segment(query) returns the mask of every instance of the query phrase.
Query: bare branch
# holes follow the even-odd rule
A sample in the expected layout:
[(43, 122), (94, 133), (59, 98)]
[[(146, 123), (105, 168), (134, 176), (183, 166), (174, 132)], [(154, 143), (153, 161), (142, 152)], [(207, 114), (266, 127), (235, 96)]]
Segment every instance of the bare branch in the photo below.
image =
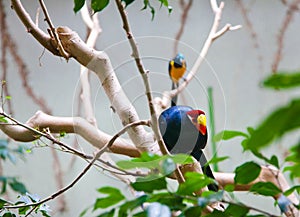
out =
[(70, 55), (67, 53), (65, 51), (57, 35), (56, 30), (51, 20), (48, 12), (43, 0), (39, 0), (41, 7), (45, 16), (45, 19), (48, 24), (50, 28), (51, 34), (54, 38), (56, 42), (58, 49), (61, 55), (67, 60), (69, 59)]
[(134, 122), (127, 125), (116, 134), (96, 153), (94, 157), (89, 163), (82, 171), (70, 184), (63, 188), (46, 198), (35, 203), (30, 204), (26, 204), (11, 206), (6, 206), (3, 208), (10, 209), (15, 209), (25, 207), (33, 207), (29, 214), (34, 210), (41, 204), (43, 204), (49, 201), (54, 199), (65, 192), (72, 188), (89, 170), (100, 157), (106, 150), (113, 146), (114, 142), (118, 139), (118, 137), (125, 133), (129, 128), (137, 126), (142, 124), (149, 125), (149, 121), (137, 121), (139, 122)]
[(61, 56), (60, 55), (59, 51), (57, 48), (53, 40), (47, 34), (37, 27), (35, 23), (32, 20), (30, 16), (26, 11), (22, 5), (20, 0), (11, 0), (11, 4), (13, 9), (14, 9), (17, 14), (19, 18), (23, 23), (26, 28), (28, 33), (32, 34), (35, 39), (44, 47), (48, 50), (55, 55)]
[[(109, 135), (99, 130), (89, 123), (84, 119), (79, 117), (57, 117), (48, 115), (38, 110), (38, 112), (24, 124), (8, 116), (4, 113), (1, 114), (10, 118), (9, 124), (0, 125), (0, 129), (7, 135), (11, 138), (17, 141), (26, 142), (30, 142), (35, 140), (41, 136), (48, 138), (47, 134), (40, 131), (35, 128), (44, 129), (48, 128), (52, 133), (58, 133), (62, 132), (71, 133), (75, 133), (81, 136), (87, 141), (94, 146), (98, 148), (102, 148), (112, 137)], [(131, 144), (122, 140), (117, 140), (111, 148), (112, 152), (126, 155), (136, 157), (140, 155), (140, 152)]]
[[(116, 3), (123, 22), (123, 27), (125, 31), (131, 47), (132, 51), (132, 55), (135, 60), (136, 64), (137, 67), (142, 77), (144, 84), (149, 107), (151, 118), (151, 124), (154, 135), (158, 143), (161, 153), (165, 155), (170, 155), (170, 154), (163, 140), (158, 127), (158, 118), (153, 102), (152, 93), (149, 80), (148, 77), (148, 71), (146, 71), (143, 64), (139, 54), (139, 51), (134, 38), (130, 29), (130, 27), (124, 7), (121, 1), (120, 0), (116, 0)], [(184, 178), (180, 171), (178, 167), (177, 167), (175, 171), (175, 174), (177, 179), (180, 183), (184, 182)]]
[(221, 2), (219, 6), (217, 5), (217, 1), (215, 0), (211, 0), (211, 5), (212, 9), (215, 14), (214, 21), (213, 23), (209, 34), (197, 59), (192, 68), (188, 74), (185, 80), (178, 88), (171, 91), (168, 91), (164, 92), (162, 98), (157, 98), (155, 99), (155, 103), (157, 103), (157, 107), (166, 108), (170, 101), (170, 99), (177, 95), (184, 90), (191, 80), (193, 79), (201, 65), (204, 59), (207, 54), (210, 47), (215, 39), (222, 35), (226, 32), (230, 30), (240, 29), (240, 25), (233, 27), (227, 26), (231, 24), (229, 24), (219, 31), (218, 30), (219, 25), (221, 20), (222, 11), (224, 6), (224, 2)]

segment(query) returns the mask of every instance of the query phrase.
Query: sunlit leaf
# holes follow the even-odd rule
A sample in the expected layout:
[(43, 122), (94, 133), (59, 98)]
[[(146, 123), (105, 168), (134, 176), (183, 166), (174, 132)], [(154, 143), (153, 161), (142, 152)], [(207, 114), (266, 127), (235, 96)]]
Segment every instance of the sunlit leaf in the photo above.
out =
[(8, 203), (9, 202), (1, 198), (0, 199), (0, 209), (3, 208), (4, 205)]
[(249, 208), (242, 204), (229, 204), (229, 206), (227, 207), (225, 211), (225, 215), (237, 217), (242, 217), (247, 216), (245, 215), (249, 212)]
[(84, 6), (85, 0), (74, 0), (74, 6), (73, 11), (76, 13)]
[(215, 135), (213, 139), (214, 139), (215, 143), (216, 142), (223, 140), (227, 140), (237, 137), (243, 137), (248, 138), (248, 135), (246, 133), (239, 131), (227, 130), (223, 130), (225, 131), (222, 131)]
[(258, 182), (251, 186), (250, 191), (251, 192), (259, 194), (265, 196), (274, 196), (280, 193), (281, 193), (281, 191), (277, 186), (270, 182)]
[(228, 156), (225, 156), (221, 157), (214, 157), (206, 164), (212, 164), (221, 162), (226, 160), (230, 157)]
[(105, 212), (97, 216), (98, 217), (114, 217), (115, 211), (117, 210), (113, 209), (107, 212)]
[(277, 109), (266, 118), (258, 127), (252, 134), (248, 140), (245, 148), (252, 150), (258, 150), (263, 147), (267, 146), (269, 144), (274, 140), (281, 137), (286, 133), (290, 131), (300, 127), (300, 99), (295, 99), (288, 104)]
[(103, 10), (109, 3), (109, 0), (92, 0), (91, 2), (91, 6), (94, 11), (94, 12), (98, 12)]
[(187, 195), (191, 195), (195, 192), (198, 191), (208, 185), (213, 183), (213, 180), (204, 176), (205, 175), (194, 172), (187, 172), (185, 175), (186, 180), (185, 182), (180, 184), (177, 191), (178, 194)]
[(300, 87), (300, 72), (292, 72), (294, 73), (286, 72), (279, 72), (277, 73), (272, 75), (267, 78), (263, 81), (263, 84), (265, 87), (277, 89), (281, 88), (284, 89), (289, 88)]
[(107, 208), (116, 204), (120, 202), (125, 199), (124, 195), (121, 193), (119, 189), (112, 187), (110, 187), (106, 186), (108, 187), (103, 187), (98, 189), (97, 191), (100, 193), (108, 195), (106, 196), (108, 197), (98, 198), (97, 199), (94, 205), (94, 210), (101, 208)]
[(235, 169), (235, 175), (234, 179), (235, 183), (243, 184), (247, 184), (254, 180), (259, 176), (261, 169), (261, 167), (257, 164), (253, 162), (247, 162), (243, 164)]
[(136, 182), (132, 183), (131, 186), (137, 191), (152, 192), (155, 190), (159, 190), (166, 189), (167, 187), (167, 183), (165, 179), (165, 177), (152, 176), (149, 176), (145, 177), (137, 178)]
[(131, 211), (138, 207), (139, 207), (144, 203), (145, 203), (148, 198), (148, 196), (147, 195), (143, 195), (135, 199), (130, 201), (126, 201), (125, 203), (121, 205), (119, 211), (119, 215), (117, 216), (127, 216), (128, 210), (129, 212)]
[(291, 194), (295, 191), (299, 194), (300, 192), (300, 185), (296, 185), (292, 187), (284, 192), (284, 195), (287, 196)]

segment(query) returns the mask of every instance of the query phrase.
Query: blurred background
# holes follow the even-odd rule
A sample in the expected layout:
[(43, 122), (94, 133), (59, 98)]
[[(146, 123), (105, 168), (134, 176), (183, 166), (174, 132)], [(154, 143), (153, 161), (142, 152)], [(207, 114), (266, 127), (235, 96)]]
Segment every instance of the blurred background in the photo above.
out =
[[(240, 1), (226, 1), (219, 29), (227, 23), (234, 25), (242, 25), (241, 29), (228, 32), (216, 40), (209, 49), (208, 54), (197, 73), (196, 77), (179, 97), (179, 103), (208, 111), (207, 88), (212, 86), (214, 100), (216, 133), (225, 129), (246, 131), (247, 126), (255, 126), (278, 105), (283, 105), (293, 97), (300, 95), (298, 90), (281, 92), (262, 88), (261, 81), (271, 74), (279, 44), (278, 38), (282, 31), (289, 7), (287, 2), (270, 0), (258, 1), (252, 0)], [(10, 6), (10, 1), (3, 1), (8, 31), (12, 37), (8, 39), (16, 43), (17, 51), (25, 63), (28, 72), (26, 84), (12, 55), (7, 53), (7, 86), (11, 101), (11, 111), (17, 120), (25, 122), (38, 110), (44, 110), (32, 100), (28, 93), (26, 85), (32, 88), (35, 95), (42, 98), (50, 112), (56, 116), (78, 116), (80, 104), (78, 95), (80, 90), (79, 75), (80, 65), (72, 59), (67, 62), (62, 58), (54, 56), (47, 51), (28, 33)], [(153, 21), (149, 10), (141, 10), (143, 2), (137, 1), (128, 6), (127, 10), (132, 32), (136, 38), (144, 64), (149, 73), (154, 96), (161, 96), (162, 92), (171, 88), (171, 83), (168, 73), (168, 62), (174, 55), (175, 37), (179, 30), (183, 11), (180, 1), (169, 1), (174, 10), (169, 14), (167, 9), (153, 2), (156, 12)], [(131, 57), (131, 51), (115, 4), (112, 0), (108, 7), (98, 14), (102, 31), (96, 45), (96, 50), (103, 50), (108, 53), (121, 84), (142, 119), (150, 118), (141, 78)], [(8, 161), (2, 162), (2, 174), (9, 176), (17, 176), (26, 186), (31, 193), (37, 193), (42, 199), (58, 189), (53, 166), (56, 162), (49, 148), (35, 148), (25, 155), (25, 160), (17, 158), (15, 165)], [(189, 71), (199, 54), (210, 30), (214, 17), (209, 1), (194, 1), (188, 13), (184, 31), (178, 43), (178, 52), (184, 53)], [(96, 189), (102, 186), (109, 185), (119, 186), (129, 197), (133, 197), (127, 186), (105, 172), (93, 168), (81, 181), (64, 195), (67, 210), (63, 213), (55, 212), (53, 216), (78, 216), (80, 212), (93, 203), (97, 195)], [(109, 102), (97, 77), (91, 73), (92, 99), (99, 128), (105, 132), (113, 134), (122, 128), (117, 116), (111, 111)], [(298, 10), (296, 10), (283, 35), (282, 57), (276, 70), (291, 71), (299, 70), (299, 24), (300, 19)], [(67, 26), (78, 33), (83, 40), (87, 34), (87, 29), (82, 20), (80, 13), (73, 13), (73, 1), (45, 1), (48, 11), (55, 26)], [(217, 143), (217, 152), (219, 156), (229, 156), (230, 158), (219, 165), (220, 172), (233, 172), (235, 167), (253, 158), (251, 154), (243, 152), (239, 139)], [(59, 151), (58, 155), (62, 168), (64, 185), (70, 183), (85, 166), (86, 162)], [(297, 136), (283, 139), (263, 152), (267, 155), (275, 154), (283, 157), (288, 147), (296, 142)], [(238, 192), (237, 198), (274, 212), (273, 201)], [(39, 6), (37, 1), (22, 1), (25, 7), (34, 20)], [(94, 150), (87, 142), (76, 136), (81, 149), (90, 155)], [(44, 31), (47, 27), (41, 12), (39, 18), (39, 25)], [(49, 203), (54, 212), (62, 200), (58, 200)], [(64, 140), (70, 144), (74, 143), (74, 137), (68, 134)], [(210, 147), (211, 137), (206, 152), (210, 158), (213, 154)], [(15, 195), (9, 192), (10, 200), (15, 201)], [(10, 145), (17, 145), (12, 140)]]

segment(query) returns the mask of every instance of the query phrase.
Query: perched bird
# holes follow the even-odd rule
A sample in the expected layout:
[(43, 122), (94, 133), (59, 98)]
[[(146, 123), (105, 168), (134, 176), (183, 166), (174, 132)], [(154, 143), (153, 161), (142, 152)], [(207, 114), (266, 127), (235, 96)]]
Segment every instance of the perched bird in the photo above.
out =
[[(162, 135), (165, 143), (169, 151), (174, 154), (179, 153), (184, 153), (192, 155), (194, 158), (200, 162), (203, 172), (209, 177), (214, 179), (214, 176), (210, 168), (207, 164), (207, 160), (202, 150), (206, 146), (208, 135), (206, 125), (206, 117), (204, 112), (200, 110), (194, 110), (188, 106), (172, 106), (161, 113), (159, 117), (159, 128)], [(219, 187), (215, 184), (208, 185), (209, 190), (217, 191)]]
[[(182, 78), (186, 71), (186, 62), (183, 55), (180, 53), (178, 53), (175, 58), (169, 61), (169, 68), (168, 66), (169, 75), (172, 81), (172, 90), (178, 87), (179, 81)], [(177, 102), (177, 96), (175, 96), (172, 100), (172, 106), (175, 106)]]

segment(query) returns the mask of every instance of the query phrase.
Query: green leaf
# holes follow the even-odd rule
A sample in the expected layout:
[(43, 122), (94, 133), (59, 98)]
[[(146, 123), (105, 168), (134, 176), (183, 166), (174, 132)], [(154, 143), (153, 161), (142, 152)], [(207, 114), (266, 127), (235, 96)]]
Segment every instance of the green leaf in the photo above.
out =
[(272, 75), (268, 77), (263, 81), (263, 85), (266, 87), (276, 89), (280, 89), (278, 88), (284, 89), (298, 87), (300, 86), (300, 72), (295, 72), (291, 73), (287, 72), (279, 72), (277, 73)]
[(199, 206), (193, 206), (195, 207), (191, 207), (187, 209), (184, 211), (184, 215), (181, 215), (185, 217), (190, 217), (201, 216), (203, 208)]
[(114, 217), (115, 211), (117, 210), (113, 209), (107, 212), (105, 212), (97, 216), (98, 217)]
[(74, 6), (73, 11), (76, 13), (84, 6), (85, 0), (74, 0)]
[(173, 193), (167, 192), (164, 192), (160, 193), (156, 193), (152, 195), (151, 196), (147, 201), (148, 202), (158, 202), (165, 205), (169, 206), (172, 210), (175, 209), (179, 209), (181, 210), (185, 208), (185, 204), (183, 202), (183, 197), (177, 196), (179, 195), (174, 195)]
[(123, 0), (121, 1), (125, 3), (125, 7), (126, 7), (130, 4), (136, 0)]
[(147, 195), (143, 195), (133, 200), (125, 202), (125, 203), (121, 205), (119, 211), (119, 215), (117, 216), (127, 216), (128, 211), (131, 211), (136, 208), (141, 206), (144, 202), (145, 203), (148, 198), (148, 196)]
[(7, 212), (2, 216), (5, 217), (16, 217), (16, 215), (12, 213), (8, 212)]
[(5, 96), (6, 101), (7, 100), (11, 100), (12, 97), (10, 96)]
[(233, 184), (227, 184), (226, 186), (225, 184), (224, 190), (228, 192), (233, 192), (235, 189), (235, 185)]
[(257, 182), (259, 183), (255, 183), (250, 189), (250, 192), (256, 193), (265, 196), (272, 196), (272, 197), (280, 193), (281, 193), (281, 191), (277, 186), (270, 182)]
[(205, 175), (194, 172), (187, 172), (185, 175), (186, 180), (185, 182), (180, 184), (178, 188), (177, 193), (181, 195), (191, 195), (195, 192), (203, 188), (209, 184), (213, 183), (213, 180), (204, 176)]
[(235, 175), (234, 179), (235, 183), (243, 184), (247, 184), (254, 180), (259, 176), (261, 169), (261, 167), (257, 164), (253, 162), (247, 162), (243, 164), (235, 169)]
[(85, 216), (88, 211), (89, 211), (91, 207), (89, 207), (85, 208), (80, 214), (79, 217), (81, 217)]
[(272, 155), (272, 157), (270, 159), (266, 157), (260, 152), (256, 150), (251, 150), (252, 153), (257, 157), (265, 161), (265, 162), (274, 166), (277, 168), (279, 168), (279, 161), (277, 157), (278, 156)]
[(295, 129), (300, 127), (300, 99), (296, 99), (292, 101), (287, 105), (280, 107), (270, 114), (258, 127), (252, 134), (249, 139), (246, 145), (246, 148), (252, 150), (258, 150), (263, 147), (267, 146), (269, 144), (275, 139), (279, 138), (288, 132)]
[(1, 198), (0, 199), (0, 209), (3, 208), (4, 205), (8, 203), (9, 203), (9, 202)]
[(0, 122), (4, 123), (8, 123), (8, 119), (7, 121), (6, 117), (2, 116), (0, 116)]
[(223, 131), (222, 131), (215, 135), (216, 136), (212, 139), (216, 142), (223, 140), (227, 140), (231, 139), (235, 137), (243, 137), (247, 138), (249, 137), (246, 133), (239, 131), (225, 130)]
[(27, 190), (24, 184), (16, 180), (18, 179), (14, 178), (13, 177), (12, 181), (9, 182), (10, 187), (15, 191), (21, 193), (19, 194), (24, 194), (28, 191)]
[(297, 191), (298, 195), (300, 191), (300, 185), (295, 185), (297, 186), (294, 186), (284, 192), (284, 195), (287, 196), (291, 194), (295, 191)]
[(120, 202), (125, 199), (124, 195), (121, 193), (119, 189), (106, 186), (108, 187), (103, 187), (98, 189), (97, 191), (100, 193), (108, 195), (107, 197), (101, 198), (97, 198), (97, 199), (94, 205), (94, 210), (101, 208), (107, 208), (116, 204)]
[(91, 2), (91, 6), (95, 13), (101, 11), (109, 4), (109, 0), (92, 0)]
[(228, 159), (230, 157), (228, 156), (225, 156), (221, 157), (214, 157), (206, 164), (213, 164), (221, 162)]
[(192, 157), (190, 155), (182, 154), (178, 154), (171, 156), (164, 155), (162, 156), (156, 155), (149, 153), (145, 152), (144, 151), (139, 158), (135, 158), (128, 160), (126, 160), (118, 161), (117, 164), (120, 168), (125, 169), (140, 168), (155, 169), (160, 168), (160, 163), (164, 160), (168, 158), (170, 158), (175, 162), (173, 163), (183, 164), (192, 163), (193, 161)]
[(165, 179), (165, 177), (161, 177), (153, 175), (150, 175), (150, 176), (139, 178), (137, 178), (136, 182), (132, 183), (131, 186), (137, 191), (142, 191), (151, 193), (152, 192), (155, 190), (159, 190), (166, 189), (167, 187), (167, 183)]
[(247, 216), (245, 215), (249, 212), (249, 208), (244, 205), (240, 204), (229, 204), (229, 206), (227, 207), (225, 211), (225, 215), (227, 215), (237, 217), (242, 217)]

